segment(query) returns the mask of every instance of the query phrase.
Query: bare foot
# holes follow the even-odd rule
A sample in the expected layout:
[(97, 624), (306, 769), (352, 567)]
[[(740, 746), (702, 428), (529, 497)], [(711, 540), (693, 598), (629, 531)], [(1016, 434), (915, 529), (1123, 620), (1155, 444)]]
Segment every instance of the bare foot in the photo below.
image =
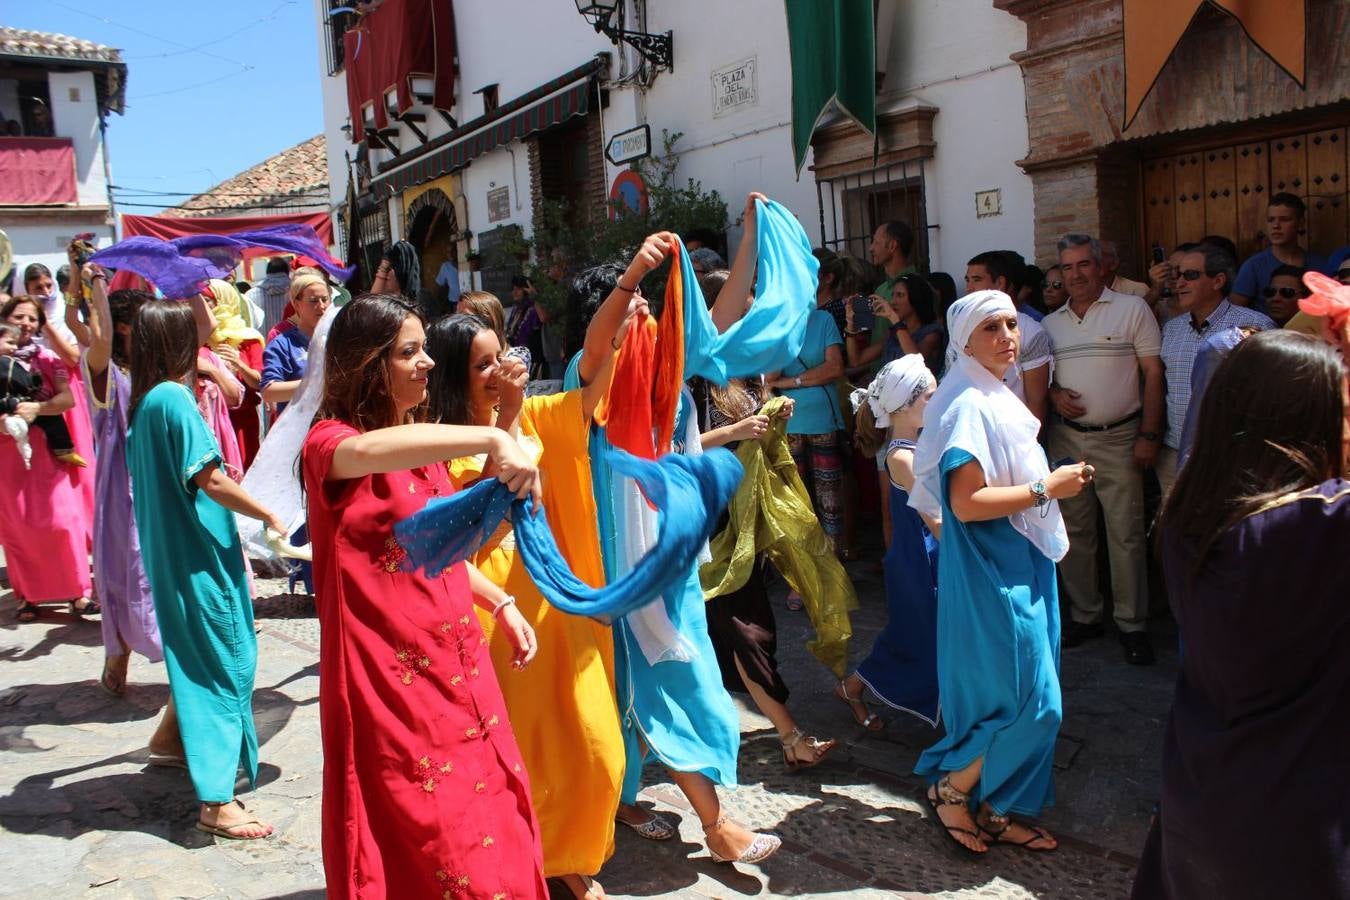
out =
[(238, 800), (225, 803), (203, 803), (199, 816), (199, 826), (219, 836), (245, 840), (264, 838), (273, 833), (273, 826), (258, 820), (246, 811)]

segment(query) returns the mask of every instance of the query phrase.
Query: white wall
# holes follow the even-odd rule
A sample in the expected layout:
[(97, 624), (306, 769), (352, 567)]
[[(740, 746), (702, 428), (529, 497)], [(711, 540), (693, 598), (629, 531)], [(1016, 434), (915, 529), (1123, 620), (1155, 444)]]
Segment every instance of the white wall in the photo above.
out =
[[(12, 244), (17, 278), (21, 278), (23, 270), (27, 265), (36, 262), (44, 264), (54, 273), (63, 265), (67, 264), (66, 248), (75, 234), (92, 231), (96, 236), (94, 242), (100, 249), (112, 243), (102, 212), (83, 218), (63, 215), (60, 219), (46, 218), (24, 219), (10, 216), (2, 225)], [(15, 285), (21, 291), (23, 285)]]
[(55, 135), (72, 139), (75, 149), (78, 198), (79, 205), (108, 206), (107, 186), (100, 135), (94, 76), (90, 71), (52, 72), (47, 75)]
[[(925, 164), (928, 224), (941, 226), (929, 229), (930, 269), (950, 272), (960, 284), (967, 259), (984, 250), (1011, 248), (1033, 261), (1034, 232), (1032, 180), (1014, 164), (1028, 153), (1025, 95), (1020, 70), (1009, 56), (1026, 48), (1025, 25), (1014, 16), (994, 8), (989, 0), (905, 0), (897, 9), (881, 104), (908, 97), (940, 109), (933, 123), (936, 156)], [(1000, 189), (1002, 215), (985, 218), (976, 217), (975, 192)]]

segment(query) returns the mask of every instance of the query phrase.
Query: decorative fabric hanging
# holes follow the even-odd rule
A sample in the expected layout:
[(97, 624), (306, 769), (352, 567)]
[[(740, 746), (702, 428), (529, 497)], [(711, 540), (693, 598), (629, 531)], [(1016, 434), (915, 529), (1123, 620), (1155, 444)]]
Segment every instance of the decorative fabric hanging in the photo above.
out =
[(786, 399), (777, 396), (764, 405), (760, 413), (770, 419), (770, 427), (760, 439), (742, 441), (736, 452), (746, 474), (730, 505), (728, 526), (711, 541), (712, 561), (699, 569), (705, 600), (731, 593), (744, 586), (751, 575), (757, 556), (763, 552), (801, 598), (817, 636), (807, 644), (809, 650), (840, 679), (845, 676), (851, 628), (849, 613), (859, 607), (855, 589), (822, 530), (787, 445), (786, 420), (779, 415)]
[(657, 510), (659, 540), (634, 568), (605, 587), (593, 588), (574, 575), (559, 550), (545, 516), (534, 514), (532, 501), (516, 499), (501, 481), (489, 478), (447, 498), (432, 500), (421, 512), (394, 525), (395, 537), (407, 553), (405, 564), (435, 577), (447, 568), (472, 556), (491, 536), (509, 513), (513, 522), (517, 548), (530, 575), (548, 602), (562, 611), (608, 621), (640, 609), (687, 576), (744, 473), (740, 463), (729, 451), (719, 450), (693, 458), (672, 454), (653, 462), (616, 450), (609, 452), (605, 461), (617, 473), (635, 480)]

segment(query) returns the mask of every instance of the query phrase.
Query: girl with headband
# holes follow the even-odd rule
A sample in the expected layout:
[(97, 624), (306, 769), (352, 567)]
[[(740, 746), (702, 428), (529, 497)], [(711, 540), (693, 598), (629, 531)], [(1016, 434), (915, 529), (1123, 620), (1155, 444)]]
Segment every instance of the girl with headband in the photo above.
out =
[(1060, 627), (1054, 563), (1067, 553), (1068, 541), (1057, 501), (1077, 494), (1092, 477), (1092, 467), (1080, 462), (1050, 471), (1038, 441), (1039, 421), (1001, 381), (1008, 368), (1016, 362), (1020, 340), (1016, 310), (1006, 293), (982, 290), (960, 299), (948, 313), (957, 360), (924, 413), (924, 428), (915, 450), (912, 507), (942, 522), (942, 551), (938, 568), (937, 664), (945, 736), (921, 755), (914, 771), (930, 780), (926, 798), (936, 825), (959, 847), (977, 856), (1000, 842), (1032, 851), (1053, 851), (1058, 842), (1044, 829), (1012, 820), (1012, 814), (1035, 816), (1054, 801), (1052, 755), (1063, 712), (1058, 672)]
[[(851, 675), (837, 685), (834, 695), (850, 706), (856, 722), (868, 731), (882, 731), (885, 722), (869, 711), (862, 697), (866, 688), (888, 706), (914, 715), (935, 726), (938, 715), (937, 636), (937, 534), (940, 523), (907, 506), (914, 481), (914, 453), (926, 408), (936, 389), (936, 380), (925, 364), (924, 357), (916, 352), (886, 364), (867, 388), (853, 393), (861, 442), (878, 444), (890, 434), (885, 457), (892, 532), (883, 562), (889, 622), (877, 637), (870, 654)], [(864, 455), (873, 456), (877, 447), (863, 447)]]

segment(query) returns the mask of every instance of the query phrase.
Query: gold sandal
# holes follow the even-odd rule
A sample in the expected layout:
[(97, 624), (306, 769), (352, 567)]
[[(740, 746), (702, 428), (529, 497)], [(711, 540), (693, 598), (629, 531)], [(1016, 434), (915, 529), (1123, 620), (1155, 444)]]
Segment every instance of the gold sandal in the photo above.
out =
[[(807, 736), (798, 728), (794, 728), (787, 736), (780, 738), (784, 763), (789, 772), (813, 767), (821, 763), (838, 742), (833, 739), (822, 741), (813, 736)], [(798, 757), (795, 748), (804, 742), (812, 755), (808, 761)]]

